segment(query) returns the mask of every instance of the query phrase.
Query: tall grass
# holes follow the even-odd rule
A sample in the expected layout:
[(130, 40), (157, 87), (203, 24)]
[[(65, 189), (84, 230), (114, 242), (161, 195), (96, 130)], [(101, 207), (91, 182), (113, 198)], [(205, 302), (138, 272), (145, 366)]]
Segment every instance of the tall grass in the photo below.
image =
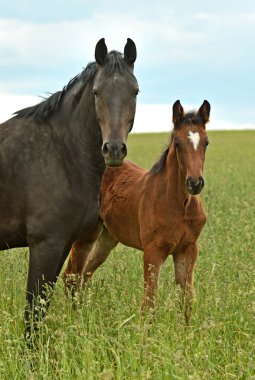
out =
[[(197, 296), (190, 327), (186, 327), (178, 305), (179, 295), (173, 279), (172, 260), (170, 256), (161, 273), (157, 310), (153, 325), (140, 320), (140, 307), (143, 290), (141, 252), (119, 245), (108, 260), (97, 272), (81, 298), (77, 310), (72, 309), (71, 300), (64, 296), (62, 280), (58, 282), (47, 318), (42, 327), (37, 351), (26, 350), (23, 340), (23, 316), (28, 259), (27, 249), (8, 250), (0, 254), (0, 379), (102, 379), (106, 380), (117, 379), (255, 379), (255, 177), (255, 132), (211, 132), (205, 167), (206, 184), (202, 197), (209, 218), (200, 239), (200, 253), (195, 272), (195, 281)], [(167, 134), (130, 135), (129, 142), (129, 158), (148, 168), (156, 161), (169, 138)]]

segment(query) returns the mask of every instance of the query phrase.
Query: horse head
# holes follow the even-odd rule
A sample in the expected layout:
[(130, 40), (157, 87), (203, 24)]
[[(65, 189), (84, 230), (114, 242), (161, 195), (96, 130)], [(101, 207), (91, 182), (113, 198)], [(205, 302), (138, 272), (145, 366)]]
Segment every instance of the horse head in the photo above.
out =
[(137, 81), (133, 73), (133, 69), (136, 58), (136, 47), (134, 42), (128, 38), (124, 50), (124, 55), (114, 51), (109, 53), (103, 37), (97, 44), (95, 50), (95, 57), (98, 67), (97, 73), (94, 80), (93, 91), (95, 98), (96, 115), (99, 123), (103, 139), (102, 152), (106, 165), (111, 166), (117, 166), (121, 165), (123, 160), (127, 153), (126, 141), (128, 134), (132, 129), (135, 115), (136, 105), (136, 97), (139, 91)]

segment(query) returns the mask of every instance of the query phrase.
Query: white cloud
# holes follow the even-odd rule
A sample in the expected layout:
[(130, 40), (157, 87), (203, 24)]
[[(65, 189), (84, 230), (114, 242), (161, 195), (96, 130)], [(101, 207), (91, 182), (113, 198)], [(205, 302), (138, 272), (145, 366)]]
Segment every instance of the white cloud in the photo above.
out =
[(109, 50), (117, 49), (122, 51), (127, 37), (133, 38), (139, 47), (139, 53), (143, 58), (144, 64), (169, 59), (191, 59), (190, 51), (196, 46), (204, 44), (205, 36), (203, 32), (190, 28), (185, 24), (185, 20), (177, 17), (172, 11), (167, 10), (152, 19), (144, 19), (142, 14), (137, 13), (119, 14), (113, 13), (96, 13), (88, 19), (77, 21), (64, 21), (45, 23), (34, 23), (11, 19), (0, 19), (0, 48), (5, 54), (0, 54), (0, 64), (12, 64), (43, 65), (54, 66), (65, 60), (79, 59), (83, 62), (93, 59), (94, 45), (99, 38), (105, 37)]
[(7, 65), (8, 64), (45, 65), (51, 67), (58, 64), (64, 60), (73, 60), (81, 57), (88, 48), (91, 34), (92, 26), (90, 21), (84, 21), (48, 23), (35, 23), (16, 20), (8, 20), (0, 19), (0, 49), (7, 53), (1, 54), (0, 63)]
[[(148, 101), (155, 102), (167, 101), (166, 94), (172, 99), (176, 96), (191, 101), (204, 96), (215, 103), (214, 114), (216, 115), (215, 105), (220, 106), (217, 116), (218, 120), (212, 119), (209, 129), (231, 129), (254, 128), (254, 124), (233, 123), (222, 119), (231, 117), (231, 103), (240, 105), (240, 120), (253, 120), (247, 110), (251, 106), (253, 83), (252, 70), (254, 66), (254, 57), (255, 46), (252, 37), (255, 26), (255, 12), (233, 12), (234, 6), (221, 12), (215, 5), (215, 12), (201, 12), (173, 11), (174, 6), (171, 2), (164, 7), (157, 3), (151, 8), (154, 13), (149, 15), (149, 8), (142, 13), (137, 6), (126, 12), (117, 11), (112, 2), (106, 11), (100, 6), (95, 6), (94, 14), (86, 13), (87, 17), (81, 16), (80, 20), (36, 23), (14, 19), (0, 19), (0, 107), (0, 120), (10, 117), (15, 110), (37, 103), (41, 98), (25, 95), (29, 92), (39, 94), (46, 90), (53, 91), (62, 88), (68, 79), (94, 58), (94, 49), (96, 41), (105, 36), (108, 48), (122, 51), (127, 37), (133, 38), (137, 45), (138, 55), (135, 72), (141, 85), (141, 96), (144, 103), (147, 96)], [(135, 123), (134, 131), (169, 131), (171, 127), (171, 105), (153, 104), (139, 104)], [(144, 87), (151, 92), (143, 98)], [(36, 68), (31, 78), (29, 71), (31, 67)], [(65, 71), (66, 67), (70, 68), (70, 74)], [(194, 88), (194, 97), (189, 88)], [(15, 94), (24, 92), (24, 97)], [(66, 72), (68, 76), (67, 80), (63, 79)], [(206, 5), (201, 10), (208, 9)]]
[[(162, 104), (138, 104), (136, 114), (133, 130), (134, 133), (153, 132), (170, 132), (172, 128), (172, 108), (170, 105)], [(207, 125), (207, 130), (238, 130), (255, 129), (255, 124), (249, 123), (239, 123), (232, 121), (218, 119), (214, 119), (212, 114), (211, 120)], [(198, 108), (197, 106), (189, 105), (183, 105), (185, 111), (193, 110)]]
[[(127, 37), (133, 38), (137, 45), (138, 53), (138, 59), (136, 63), (136, 69), (140, 77), (148, 75), (147, 67), (158, 76), (162, 69), (169, 78), (177, 73), (179, 65), (185, 64), (189, 70), (192, 65), (194, 76), (201, 67), (207, 72), (214, 71), (220, 67), (220, 73), (232, 71), (234, 66), (238, 71), (245, 72), (242, 68), (244, 64), (252, 64), (254, 60), (254, 42), (252, 47), (251, 32), (254, 28), (255, 13), (234, 13), (229, 11), (226, 18), (226, 13), (175, 13), (170, 6), (165, 9), (154, 7), (155, 12), (154, 17), (144, 17), (143, 13), (136, 11), (118, 13), (111, 8), (111, 12), (97, 11), (85, 18), (79, 20), (37, 23), (13, 19), (0, 19), (0, 71), (2, 66), (9, 75), (2, 74), (2, 82), (0, 91), (9, 92), (16, 84), (21, 90), (24, 80), (22, 73), (25, 67), (26, 80), (29, 76), (29, 70), (31, 66), (36, 68), (38, 75), (36, 80), (40, 81), (40, 70), (44, 73), (50, 69), (51, 77), (56, 74), (56, 83), (62, 83), (57, 80), (64, 68), (69, 67), (71, 75), (75, 75), (81, 68), (94, 58), (94, 47), (99, 38), (105, 37), (108, 48), (122, 51)], [(12, 67), (16, 72), (15, 83), (12, 83)], [(202, 81), (208, 80), (204, 75)], [(46, 90), (52, 88), (47, 85)], [(183, 76), (187, 75), (184, 69)]]
[(36, 104), (41, 100), (37, 97), (30, 96), (24, 95), (19, 95), (7, 93), (0, 93), (0, 123), (1, 123), (7, 120), (12, 117), (14, 112), (20, 109)]
[[(198, 13), (175, 13), (170, 6), (165, 9), (154, 7), (154, 17), (145, 17), (140, 11), (125, 12), (116, 12), (112, 9), (108, 12), (98, 10), (88, 17), (79, 20), (37, 23), (13, 19), (0, 19), (0, 66), (9, 67), (16, 66), (16, 70), (22, 70), (21, 66), (41, 68), (43, 72), (47, 68), (55, 72), (67, 65), (71, 66), (78, 62), (79, 68), (94, 59), (94, 49), (96, 41), (104, 36), (109, 49), (117, 49), (122, 51), (127, 37), (133, 38), (137, 45), (138, 51), (137, 67), (144, 69), (149, 66), (159, 68), (174, 64), (178, 67), (179, 63), (204, 65), (208, 67), (225, 67), (229, 64), (231, 69), (247, 56), (247, 52), (252, 50), (251, 33), (254, 29), (255, 13), (236, 13), (229, 11), (228, 14), (202, 12)], [(9, 78), (5, 79), (7, 87)], [(138, 58), (142, 57), (142, 61)]]
[[(135, 121), (132, 133), (161, 132), (170, 132), (172, 128), (172, 109), (171, 105), (161, 104), (138, 104), (136, 114)], [(18, 110), (36, 104), (40, 101), (40, 98), (31, 96), (18, 95), (7, 93), (0, 93), (0, 102), (1, 106), (0, 113), (0, 122), (3, 122), (12, 117), (13, 113)], [(255, 129), (255, 124), (239, 123), (223, 120), (215, 120), (212, 116), (211, 121), (208, 125), (208, 130), (232, 130)], [(185, 110), (192, 110), (198, 108), (191, 105), (183, 105)]]

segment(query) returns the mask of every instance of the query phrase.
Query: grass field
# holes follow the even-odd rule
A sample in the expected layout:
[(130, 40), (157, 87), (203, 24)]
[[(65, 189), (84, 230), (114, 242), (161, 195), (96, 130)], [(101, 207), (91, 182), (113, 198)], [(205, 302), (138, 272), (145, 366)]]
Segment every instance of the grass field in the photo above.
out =
[[(0, 380), (80, 379), (123, 380), (154, 379), (255, 379), (255, 132), (211, 132), (205, 167), (205, 187), (202, 196), (209, 220), (199, 240), (200, 253), (195, 272), (195, 281), (197, 296), (190, 327), (186, 327), (178, 305), (179, 293), (174, 283), (172, 261), (170, 256), (161, 273), (160, 284), (155, 321), (151, 327), (145, 322), (141, 323), (139, 311), (143, 290), (141, 252), (119, 246), (104, 265), (97, 272), (92, 282), (83, 295), (78, 310), (73, 311), (70, 299), (64, 297), (62, 280), (58, 282), (48, 316), (41, 328), (42, 332), (37, 352), (25, 351), (23, 343), (23, 316), (28, 258), (27, 249), (5, 251), (0, 254)], [(129, 139), (129, 158), (148, 168), (155, 162), (168, 141), (168, 134), (150, 134), (146, 135), (131, 135)]]

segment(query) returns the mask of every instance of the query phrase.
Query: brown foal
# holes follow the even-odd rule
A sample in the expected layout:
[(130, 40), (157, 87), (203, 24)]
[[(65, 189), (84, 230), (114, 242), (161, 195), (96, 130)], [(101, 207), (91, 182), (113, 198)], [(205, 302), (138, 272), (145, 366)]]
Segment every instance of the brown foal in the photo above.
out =
[(168, 256), (173, 256), (176, 283), (181, 286), (186, 321), (189, 322), (191, 308), (193, 297), (193, 273), (198, 253), (197, 240), (206, 221), (206, 217), (199, 194), (204, 186), (203, 169), (206, 148), (208, 144), (208, 139), (206, 131), (206, 124), (209, 120), (210, 104), (205, 100), (197, 112), (190, 112), (185, 114), (179, 100), (173, 104), (173, 122), (174, 126), (169, 146), (163, 153), (158, 162), (148, 171), (126, 160), (121, 167), (107, 168), (104, 174), (101, 191), (101, 206), (100, 213), (101, 221), (91, 233), (83, 236), (73, 244), (65, 272), (66, 287), (73, 291), (85, 284), (95, 271), (106, 259), (113, 248), (120, 242), (130, 247), (142, 250), (144, 254), (144, 270), (145, 292), (142, 308), (154, 307), (155, 297), (160, 269)]

